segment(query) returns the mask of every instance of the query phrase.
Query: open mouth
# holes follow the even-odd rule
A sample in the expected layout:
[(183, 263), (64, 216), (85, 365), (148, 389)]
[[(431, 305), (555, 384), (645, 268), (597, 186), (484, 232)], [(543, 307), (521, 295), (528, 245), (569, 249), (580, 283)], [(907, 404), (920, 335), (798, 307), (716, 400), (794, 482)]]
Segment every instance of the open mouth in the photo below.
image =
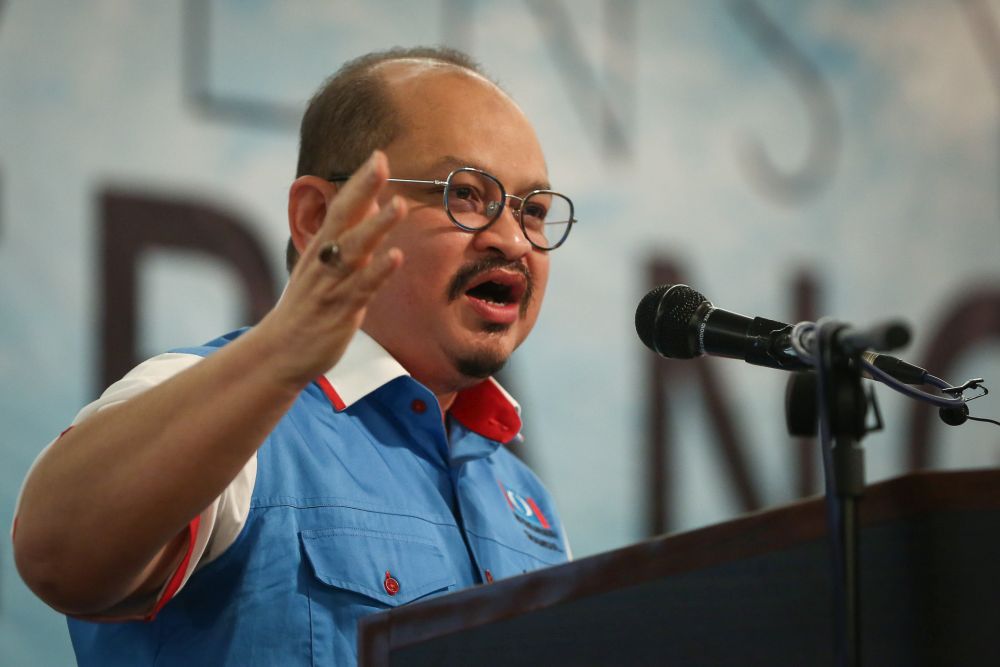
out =
[(507, 306), (520, 304), (526, 291), (526, 278), (521, 274), (502, 271), (493, 271), (477, 276), (470, 288), (465, 291), (466, 296), (497, 306)]
[(499, 305), (506, 305), (514, 302), (512, 295), (513, 291), (510, 286), (501, 284), (493, 281), (489, 281), (471, 289), (466, 292), (471, 297)]

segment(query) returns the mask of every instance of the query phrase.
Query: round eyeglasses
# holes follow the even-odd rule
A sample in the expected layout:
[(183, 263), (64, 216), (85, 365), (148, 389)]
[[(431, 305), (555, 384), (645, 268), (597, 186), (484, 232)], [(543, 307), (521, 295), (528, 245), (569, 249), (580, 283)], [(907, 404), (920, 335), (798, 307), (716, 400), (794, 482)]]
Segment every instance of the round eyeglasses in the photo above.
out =
[[(426, 180), (387, 178), (387, 182), (432, 185), (441, 187), (443, 191), (443, 205), (451, 221), (459, 228), (469, 232), (476, 232), (487, 228), (499, 218), (509, 198), (518, 202), (510, 208), (531, 245), (541, 250), (553, 250), (563, 244), (576, 220), (572, 201), (564, 195), (550, 190), (535, 190), (523, 196), (508, 194), (499, 180), (485, 171), (471, 167), (461, 167), (452, 171), (445, 180)], [(337, 176), (327, 179), (333, 182), (347, 181), (350, 176)]]

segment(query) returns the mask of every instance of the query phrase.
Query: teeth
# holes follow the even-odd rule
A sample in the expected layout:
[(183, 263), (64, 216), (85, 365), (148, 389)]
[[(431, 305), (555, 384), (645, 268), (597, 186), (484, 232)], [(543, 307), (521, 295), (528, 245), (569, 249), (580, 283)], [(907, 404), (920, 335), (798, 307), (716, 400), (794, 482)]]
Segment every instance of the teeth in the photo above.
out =
[(471, 296), (487, 302), (500, 305), (507, 305), (513, 301), (513, 291), (511, 287), (491, 281), (489, 281), (469, 291)]
[(485, 296), (482, 300), (495, 304), (504, 305), (506, 301), (497, 297), (491, 296)]

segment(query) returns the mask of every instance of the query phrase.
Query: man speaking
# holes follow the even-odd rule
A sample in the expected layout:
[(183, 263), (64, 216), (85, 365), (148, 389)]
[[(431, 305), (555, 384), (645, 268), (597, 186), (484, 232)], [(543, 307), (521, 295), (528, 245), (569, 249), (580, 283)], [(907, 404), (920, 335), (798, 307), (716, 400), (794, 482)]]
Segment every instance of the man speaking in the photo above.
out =
[(519, 437), (519, 406), (491, 377), (529, 333), (538, 316), (548, 277), (550, 252), (564, 243), (574, 221), (571, 200), (551, 190), (540, 142), (519, 107), (461, 52), (417, 47), (370, 54), (345, 64), (314, 96), (303, 118), (298, 173), (288, 195), (290, 279), (278, 304), (256, 326), (147, 360), (82, 410), (71, 428), (41, 454), (25, 480), (12, 532), (17, 565), (27, 584), (47, 603), (66, 614), (80, 665), (341, 665), (356, 661), (356, 625), (361, 615), (567, 560), (567, 545), (553, 502), (536, 477), (501, 445)]

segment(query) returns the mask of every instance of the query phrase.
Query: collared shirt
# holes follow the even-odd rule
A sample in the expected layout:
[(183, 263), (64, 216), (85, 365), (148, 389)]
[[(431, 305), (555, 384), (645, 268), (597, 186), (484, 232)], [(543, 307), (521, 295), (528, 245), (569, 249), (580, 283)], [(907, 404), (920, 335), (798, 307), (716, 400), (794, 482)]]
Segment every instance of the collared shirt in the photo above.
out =
[[(417, 382), (371, 338), (359, 332), (338, 365), (306, 389), (251, 460), (216, 502), (190, 524), (190, 551), (153, 606), (147, 622), (99, 624), (70, 620), (71, 633), (80, 664), (259, 664), (340, 664), (354, 661), (356, 621), (363, 614), (564, 561), (568, 557), (565, 538), (552, 501), (537, 477), (502, 445), (517, 437), (521, 424), (516, 403), (491, 379), (460, 393), (444, 419), (433, 394)], [(239, 331), (200, 347), (177, 351), (142, 364), (78, 417), (133, 395), (172, 374), (166, 367), (186, 368), (240, 335)]]

